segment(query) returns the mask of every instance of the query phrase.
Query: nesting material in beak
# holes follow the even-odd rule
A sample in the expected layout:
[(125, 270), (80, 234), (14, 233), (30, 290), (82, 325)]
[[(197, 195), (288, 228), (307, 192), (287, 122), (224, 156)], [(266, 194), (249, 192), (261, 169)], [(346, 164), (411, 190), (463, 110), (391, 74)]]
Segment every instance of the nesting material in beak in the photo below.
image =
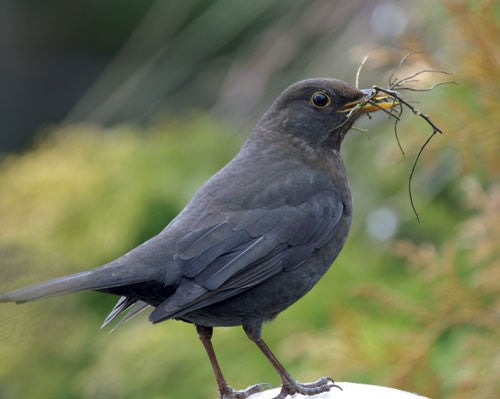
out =
[(358, 100), (348, 103), (341, 108), (338, 112), (344, 113), (345, 112), (361, 114), (374, 112), (385, 109), (390, 109), (400, 104), (398, 100), (391, 96), (385, 93), (379, 93), (373, 89), (368, 89), (364, 90), (360, 90), (366, 95)]

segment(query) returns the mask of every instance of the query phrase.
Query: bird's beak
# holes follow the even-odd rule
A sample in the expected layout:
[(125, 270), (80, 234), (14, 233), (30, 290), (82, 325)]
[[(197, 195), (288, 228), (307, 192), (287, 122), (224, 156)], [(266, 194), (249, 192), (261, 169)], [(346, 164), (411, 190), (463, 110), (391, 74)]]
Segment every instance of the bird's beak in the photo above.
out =
[(387, 94), (383, 93), (377, 93), (372, 89), (361, 90), (365, 95), (358, 100), (345, 104), (338, 112), (342, 113), (349, 112), (355, 112), (359, 114), (374, 112), (385, 109), (389, 109), (399, 105), (399, 101)]

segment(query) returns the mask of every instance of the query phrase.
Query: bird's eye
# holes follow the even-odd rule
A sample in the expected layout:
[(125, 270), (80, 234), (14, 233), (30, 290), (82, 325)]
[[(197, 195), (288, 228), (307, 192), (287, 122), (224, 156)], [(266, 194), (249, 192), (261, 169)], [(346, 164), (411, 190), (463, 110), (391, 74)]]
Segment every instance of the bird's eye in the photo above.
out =
[(311, 96), (311, 101), (315, 106), (319, 108), (323, 108), (327, 107), (330, 103), (331, 102), (330, 98), (326, 93), (322, 92), (316, 92)]

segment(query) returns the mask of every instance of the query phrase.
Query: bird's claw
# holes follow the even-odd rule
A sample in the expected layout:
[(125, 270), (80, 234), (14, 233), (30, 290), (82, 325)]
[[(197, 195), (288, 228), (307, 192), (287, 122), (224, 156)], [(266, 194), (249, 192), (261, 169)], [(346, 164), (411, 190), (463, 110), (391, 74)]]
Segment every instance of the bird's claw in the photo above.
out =
[(259, 383), (261, 384), (256, 384), (249, 387), (243, 390), (235, 390), (228, 385), (221, 391), (220, 395), (221, 399), (245, 399), (252, 395), (263, 391), (266, 389), (275, 387), (271, 384), (267, 383)]
[(273, 399), (285, 399), (289, 395), (291, 396), (298, 393), (303, 395), (310, 396), (329, 391), (334, 387), (343, 390), (339, 385), (336, 385), (333, 379), (329, 377), (323, 377), (312, 383), (301, 383), (293, 379), (291, 379), (283, 384), (280, 394)]

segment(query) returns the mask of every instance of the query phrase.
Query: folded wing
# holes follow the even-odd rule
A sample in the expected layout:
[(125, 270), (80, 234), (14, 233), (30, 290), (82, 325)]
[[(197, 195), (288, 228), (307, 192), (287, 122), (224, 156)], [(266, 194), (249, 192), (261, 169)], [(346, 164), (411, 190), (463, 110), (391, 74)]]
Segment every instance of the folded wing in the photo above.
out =
[(171, 318), (176, 318), (190, 312), (210, 305), (246, 291), (280, 272), (298, 267), (308, 260), (313, 253), (331, 240), (338, 225), (343, 209), (343, 204), (338, 191), (333, 185), (324, 185), (309, 194), (304, 202), (297, 204), (283, 203), (271, 208), (257, 207), (253, 209), (225, 212), (208, 212), (201, 215), (188, 232), (177, 244), (177, 251), (174, 260), (182, 271), (183, 278), (175, 293), (160, 304), (150, 316), (150, 321), (157, 322)]

